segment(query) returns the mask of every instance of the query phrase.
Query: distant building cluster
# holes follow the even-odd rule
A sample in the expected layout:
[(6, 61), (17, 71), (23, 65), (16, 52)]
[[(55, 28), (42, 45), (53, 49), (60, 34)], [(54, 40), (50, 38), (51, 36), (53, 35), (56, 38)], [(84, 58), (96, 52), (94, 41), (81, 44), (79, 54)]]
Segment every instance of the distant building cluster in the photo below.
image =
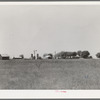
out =
[[(81, 58), (88, 59), (92, 59), (92, 56), (91, 56), (89, 51), (82, 51), (80, 50), (76, 52), (74, 52), (62, 51), (54, 54), (54, 55), (51, 53), (47, 53), (43, 54), (43, 57), (39, 56), (38, 52), (35, 56), (35, 51), (37, 50), (34, 50), (34, 53), (30, 55), (30, 58), (24, 58), (24, 55), (22, 54), (18, 56), (20, 57), (13, 57), (12, 59), (33, 59), (31, 60), (40, 59), (77, 59)], [(0, 60), (10, 60), (11, 59), (10, 56), (6, 54), (0, 54)], [(100, 53), (99, 51), (96, 55), (97, 58), (100, 58)]]

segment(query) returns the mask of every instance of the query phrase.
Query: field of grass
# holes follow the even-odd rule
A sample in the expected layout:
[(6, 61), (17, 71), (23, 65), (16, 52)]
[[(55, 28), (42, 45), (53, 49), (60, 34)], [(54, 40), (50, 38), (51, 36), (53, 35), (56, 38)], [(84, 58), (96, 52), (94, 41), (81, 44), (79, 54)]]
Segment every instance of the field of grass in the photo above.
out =
[(100, 60), (98, 59), (69, 59), (63, 60), (60, 59), (56, 60), (34, 60), (9, 60), (3, 61), (5, 60), (0, 60), (0, 89), (35, 89), (39, 90), (44, 89), (44, 90), (51, 89), (69, 89), (73, 90), (80, 89), (100, 89)]

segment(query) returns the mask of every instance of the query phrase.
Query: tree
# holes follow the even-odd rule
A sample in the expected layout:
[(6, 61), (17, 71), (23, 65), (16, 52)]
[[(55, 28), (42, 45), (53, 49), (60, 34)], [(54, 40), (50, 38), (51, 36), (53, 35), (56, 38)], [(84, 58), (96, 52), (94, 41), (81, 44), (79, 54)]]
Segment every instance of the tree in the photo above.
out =
[(57, 53), (53, 56), (55, 57), (59, 59), (59, 58), (63, 59), (65, 55), (65, 53), (66, 52), (62, 51)]
[(82, 51), (80, 49), (78, 52), (77, 50), (77, 54), (80, 58), (81, 57)]
[(72, 54), (73, 57), (77, 56), (77, 54), (78, 53), (74, 52)]
[(57, 58), (65, 59), (68, 58), (73, 58), (78, 54), (75, 52), (68, 52), (62, 51), (58, 53), (55, 55)]
[(66, 59), (66, 52), (61, 52), (61, 57), (62, 59)]
[(77, 53), (75, 52), (66, 52), (66, 58), (72, 58), (76, 57)]
[(95, 57), (100, 58), (100, 52), (95, 55), (97, 56)]
[(88, 58), (90, 54), (89, 51), (82, 51), (81, 56), (83, 58)]
[(19, 56), (23, 59), (24, 59), (24, 55), (22, 54)]

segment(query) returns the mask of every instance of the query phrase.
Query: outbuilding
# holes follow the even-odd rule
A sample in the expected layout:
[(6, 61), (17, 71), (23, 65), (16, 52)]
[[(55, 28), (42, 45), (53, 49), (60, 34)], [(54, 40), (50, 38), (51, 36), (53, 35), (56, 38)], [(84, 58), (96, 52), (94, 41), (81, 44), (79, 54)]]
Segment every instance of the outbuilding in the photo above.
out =
[(6, 54), (0, 54), (0, 60), (9, 60), (11, 58)]

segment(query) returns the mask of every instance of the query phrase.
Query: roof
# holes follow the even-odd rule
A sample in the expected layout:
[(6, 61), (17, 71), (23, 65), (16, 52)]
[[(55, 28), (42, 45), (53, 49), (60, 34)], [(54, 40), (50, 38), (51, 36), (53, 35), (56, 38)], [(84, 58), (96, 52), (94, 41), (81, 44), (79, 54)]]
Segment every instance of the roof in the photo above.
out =
[(0, 54), (2, 57), (10, 57), (6, 54)]

